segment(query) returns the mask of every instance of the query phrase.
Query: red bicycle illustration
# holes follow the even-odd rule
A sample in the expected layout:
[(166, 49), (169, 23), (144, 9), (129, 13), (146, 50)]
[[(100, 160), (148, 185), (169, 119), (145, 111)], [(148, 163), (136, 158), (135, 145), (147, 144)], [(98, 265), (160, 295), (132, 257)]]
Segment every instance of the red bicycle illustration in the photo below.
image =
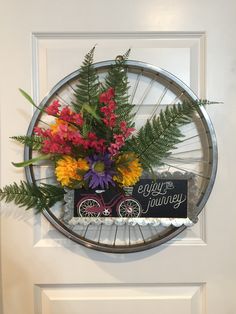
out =
[(97, 195), (91, 194), (82, 194), (85, 196), (77, 203), (77, 212), (79, 216), (84, 217), (97, 217), (101, 215), (106, 216), (112, 216), (112, 208), (114, 205), (118, 216), (123, 217), (140, 217), (142, 209), (140, 203), (135, 199), (131, 196), (126, 196), (120, 193), (115, 195), (109, 202), (105, 203), (104, 199), (102, 193), (103, 195), (104, 190), (96, 190)]

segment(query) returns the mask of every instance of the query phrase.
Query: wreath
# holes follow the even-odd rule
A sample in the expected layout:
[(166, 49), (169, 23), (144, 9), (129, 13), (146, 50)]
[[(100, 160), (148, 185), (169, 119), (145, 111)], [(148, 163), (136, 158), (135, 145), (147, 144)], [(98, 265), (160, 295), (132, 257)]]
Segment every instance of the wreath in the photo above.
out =
[(78, 84), (74, 90), (75, 99), (70, 106), (63, 105), (59, 100), (55, 100), (45, 108), (40, 108), (26, 92), (20, 89), (23, 96), (35, 107), (53, 118), (53, 122), (46, 127), (35, 127), (34, 131), (32, 136), (14, 136), (13, 139), (29, 147), (39, 154), (34, 158), (20, 163), (12, 163), (17, 167), (26, 167), (44, 160), (49, 160), (53, 162), (57, 181), (57, 185), (29, 183), (25, 181), (8, 185), (0, 189), (0, 199), (9, 202), (13, 201), (17, 205), (28, 208), (35, 208), (37, 212), (50, 208), (59, 201), (63, 201), (65, 189), (101, 189), (106, 190), (112, 187), (116, 187), (122, 190), (126, 187), (131, 187), (137, 183), (145, 172), (155, 177), (154, 168), (161, 166), (164, 158), (168, 157), (170, 153), (181, 140), (183, 136), (179, 128), (190, 122), (193, 114), (200, 106), (210, 103), (204, 100), (196, 101), (183, 101), (175, 105), (167, 106), (159, 114), (152, 117), (137, 131), (134, 123), (135, 113), (135, 106), (129, 102), (128, 90), (129, 86), (126, 71), (126, 63), (130, 50), (123, 55), (116, 57), (114, 64), (110, 67), (103, 84), (99, 82), (99, 78), (93, 65), (94, 48), (86, 54), (80, 71)]

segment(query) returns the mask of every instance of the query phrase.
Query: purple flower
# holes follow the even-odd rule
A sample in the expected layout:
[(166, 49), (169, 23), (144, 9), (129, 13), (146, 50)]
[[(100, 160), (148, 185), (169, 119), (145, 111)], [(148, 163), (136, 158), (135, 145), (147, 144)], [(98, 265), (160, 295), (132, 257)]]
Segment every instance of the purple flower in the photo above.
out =
[(93, 155), (92, 157), (88, 157), (87, 159), (89, 163), (90, 167), (90, 169), (86, 174), (84, 177), (85, 180), (90, 180), (89, 183), (89, 187), (93, 189), (99, 187), (103, 189), (108, 188), (109, 184), (115, 186), (115, 184), (112, 178), (115, 173), (116, 172), (112, 169), (113, 167), (113, 162), (110, 158), (110, 154), (106, 154), (102, 156), (98, 155)]

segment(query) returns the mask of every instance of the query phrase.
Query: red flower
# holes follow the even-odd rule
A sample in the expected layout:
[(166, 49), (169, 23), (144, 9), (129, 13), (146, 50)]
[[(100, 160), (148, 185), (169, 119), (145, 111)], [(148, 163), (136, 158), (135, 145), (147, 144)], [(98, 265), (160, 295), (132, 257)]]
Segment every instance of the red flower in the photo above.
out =
[(127, 127), (127, 123), (125, 121), (121, 121), (120, 123), (120, 127), (123, 133), (126, 131)]
[(103, 114), (104, 113), (105, 116), (109, 115), (111, 113), (111, 109), (110, 111), (109, 107), (105, 106), (103, 107), (101, 107), (100, 110)]
[(89, 140), (97, 140), (97, 135), (95, 133), (91, 132), (89, 132), (88, 135)]
[(73, 113), (73, 122), (77, 125), (82, 126), (84, 122), (82, 117), (81, 114), (79, 114), (75, 113), (74, 115)]
[(72, 150), (71, 146), (67, 145), (66, 144), (63, 148), (63, 154), (67, 154), (67, 155), (71, 154), (71, 150)]
[(116, 115), (114, 114), (112, 114), (106, 118), (102, 118), (102, 119), (106, 126), (111, 127), (109, 128), (113, 128), (115, 125), (116, 119)]
[(66, 144), (62, 145), (58, 143), (53, 141), (54, 140), (46, 139), (48, 140), (44, 140), (42, 150), (42, 152), (48, 154), (48, 153), (57, 154), (70, 154), (71, 152), (71, 146), (70, 146)]
[(99, 102), (101, 103), (108, 104), (111, 99), (114, 98), (115, 94), (115, 92), (113, 88), (109, 88), (107, 91), (101, 94), (100, 94), (99, 98)]
[(110, 117), (109, 121), (109, 125), (112, 129), (114, 127), (116, 122), (116, 117), (118, 117), (114, 114), (111, 114)]
[(43, 130), (39, 127), (34, 127), (34, 133), (35, 135), (42, 136), (43, 134)]
[(113, 156), (117, 154), (119, 151), (119, 146), (117, 144), (113, 143), (112, 143), (108, 149), (109, 153)]
[(72, 115), (73, 115), (69, 107), (70, 106), (67, 106), (63, 108), (62, 109), (60, 113), (60, 119), (68, 122), (72, 122), (72, 118), (73, 120)]
[(59, 112), (59, 107), (60, 105), (58, 100), (54, 100), (53, 103), (48, 106), (45, 110), (48, 115), (51, 115), (56, 116)]
[(46, 137), (50, 137), (51, 135), (51, 131), (52, 130), (48, 129), (45, 130), (39, 127), (35, 127), (34, 130), (34, 134), (39, 136)]
[(98, 140), (90, 141), (89, 143), (89, 147), (94, 149), (95, 151), (99, 153), (100, 151), (101, 153), (105, 151), (105, 147), (104, 143), (105, 141), (104, 139), (100, 139)]
[(116, 104), (114, 100), (110, 100), (108, 104), (108, 107), (111, 112), (113, 112), (116, 108)]
[(120, 123), (120, 127), (122, 132), (126, 139), (128, 137), (133, 133), (131, 132), (135, 131), (135, 128), (127, 128), (127, 123), (125, 121), (121, 121)]
[(125, 140), (124, 135), (120, 134), (114, 134), (115, 143), (111, 143), (109, 148), (108, 149), (108, 150), (112, 156), (116, 155), (119, 151), (121, 147), (125, 144)]
[(125, 140), (123, 135), (119, 134), (114, 134), (115, 143), (120, 147), (124, 145)]
[(107, 96), (110, 98), (108, 99), (114, 98), (115, 94), (115, 92), (114, 88), (110, 87), (107, 91)]
[(106, 91), (106, 92), (101, 94), (99, 98), (99, 101), (102, 103), (107, 104), (99, 109), (104, 114), (104, 118), (102, 118), (102, 120), (106, 126), (110, 128), (114, 128), (116, 123), (116, 117), (117, 117), (114, 113), (115, 108), (116, 110), (116, 102), (112, 99), (115, 95), (114, 90), (115, 89), (111, 88)]

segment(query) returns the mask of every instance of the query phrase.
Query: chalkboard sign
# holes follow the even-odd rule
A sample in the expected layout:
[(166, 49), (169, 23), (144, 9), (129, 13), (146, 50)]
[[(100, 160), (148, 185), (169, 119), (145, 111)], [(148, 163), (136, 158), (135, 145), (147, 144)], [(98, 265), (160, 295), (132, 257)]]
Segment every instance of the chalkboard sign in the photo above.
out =
[(75, 190), (74, 197), (74, 216), (77, 217), (130, 217), (165, 218), (187, 218), (188, 192), (188, 180), (182, 179), (160, 179), (156, 180), (148, 179), (141, 179), (134, 187), (123, 190), (117, 188), (113, 188), (106, 190), (97, 190), (81, 189)]
[(175, 180), (161, 179), (154, 181), (150, 179), (141, 179), (134, 187), (133, 191), (132, 196), (142, 204), (142, 217), (155, 217), (178, 218), (187, 218), (187, 201), (188, 181), (183, 179), (179, 180)]

